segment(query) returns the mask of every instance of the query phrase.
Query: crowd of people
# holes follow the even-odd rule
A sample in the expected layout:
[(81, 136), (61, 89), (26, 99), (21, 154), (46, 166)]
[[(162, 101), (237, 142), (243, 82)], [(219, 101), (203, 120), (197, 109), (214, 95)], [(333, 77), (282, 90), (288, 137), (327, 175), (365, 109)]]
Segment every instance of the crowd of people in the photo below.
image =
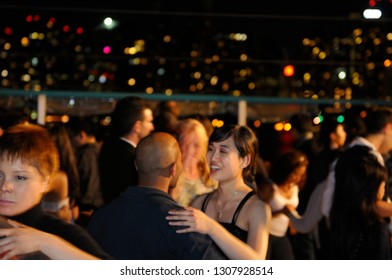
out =
[(332, 118), (326, 119), (315, 131), (308, 116), (299, 113), (292, 118), (294, 136), (292, 146), (281, 151), (273, 161), (264, 160), (260, 154), (261, 139), (250, 126), (230, 123), (214, 128), (205, 116), (183, 115), (173, 101), (161, 101), (154, 109), (142, 98), (130, 96), (119, 100), (112, 114), (107, 136), (99, 141), (93, 123), (85, 119), (72, 120), (68, 123), (35, 124), (23, 119), (11, 122), (1, 130), (0, 147), (0, 259), (141, 259), (261, 260), (328, 259), (391, 259), (391, 228), (392, 205), (389, 198), (389, 161), (392, 154), (392, 109), (383, 107), (366, 108), (366, 117), (357, 119), (367, 130), (354, 129), (354, 121), (341, 123)]

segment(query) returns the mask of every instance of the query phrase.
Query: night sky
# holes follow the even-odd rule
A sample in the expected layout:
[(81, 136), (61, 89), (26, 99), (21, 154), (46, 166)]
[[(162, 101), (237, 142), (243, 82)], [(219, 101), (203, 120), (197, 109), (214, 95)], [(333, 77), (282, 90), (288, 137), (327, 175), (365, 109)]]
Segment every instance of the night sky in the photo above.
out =
[[(327, 71), (334, 75), (335, 68), (348, 65), (355, 59), (361, 73), (365, 72), (363, 63), (366, 58), (380, 65), (387, 56), (390, 40), (372, 51), (370, 56), (368, 50), (373, 47), (372, 36), (384, 38), (386, 33), (391, 32), (391, 0), (376, 0), (377, 6), (384, 7), (384, 18), (379, 21), (366, 21), (362, 19), (362, 10), (368, 6), (367, 0), (301, 1), (264, 1), (246, 0), (238, 1), (216, 0), (178, 1), (119, 1), (113, 0), (103, 3), (96, 1), (14, 1), (0, 4), (0, 28), (11, 27), (13, 34), (4, 38), (13, 42), (6, 64), (11, 68), (16, 61), (21, 72), (13, 71), (15, 78), (10, 77), (8, 86), (11, 87), (20, 80), (16, 74), (25, 72), (24, 68), (30, 56), (38, 56), (41, 62), (34, 73), (39, 82), (51, 89), (62, 89), (81, 90), (86, 88), (96, 91), (128, 91), (127, 79), (134, 77), (138, 82), (130, 90), (143, 92), (149, 86), (159, 93), (169, 87), (178, 92), (200, 91), (205, 93), (228, 92), (225, 88), (227, 84), (230, 94), (236, 89), (247, 93), (249, 84), (255, 79), (257, 86), (251, 94), (275, 95), (280, 89), (277, 80), (284, 65), (288, 63), (296, 64), (299, 81), (305, 72), (310, 71), (315, 81), (309, 88), (316, 93), (327, 92), (324, 96), (333, 97), (334, 90), (330, 79), (322, 74)], [(140, 57), (148, 60), (148, 67), (141, 64), (137, 71), (128, 56), (124, 55), (124, 49), (140, 39), (144, 39), (146, 46)], [(364, 43), (358, 48), (356, 57), (350, 56), (350, 45), (344, 39), (353, 37), (353, 30), (362, 28)], [(382, 77), (374, 70), (365, 80), (373, 83), (357, 89), (358, 98), (365, 97), (364, 93), (384, 91), (376, 87), (379, 83), (374, 77)], [(303, 38), (312, 40), (327, 53), (327, 59), (321, 62), (311, 55), (312, 47), (304, 47)], [(44, 41), (35, 40), (27, 47), (20, 46), (20, 38), (36, 30), (47, 34)], [(190, 86), (195, 80), (189, 78), (196, 68), (191, 64), (196, 62), (202, 72), (207, 74), (199, 80), (205, 85), (202, 89), (192, 90)], [(104, 71), (109, 79), (108, 83), (85, 85), (86, 73), (98, 77)], [(101, 23), (106, 16), (111, 16), (119, 25), (111, 31), (103, 30)], [(247, 34), (246, 42), (233, 41), (229, 36), (236, 34)], [(207, 61), (216, 54), (221, 58), (214, 69)], [(25, 22), (28, 14), (41, 16), (38, 22)], [(48, 28), (45, 23), (52, 17), (56, 18), (55, 29)], [(111, 54), (102, 54), (103, 47), (112, 44)], [(209, 85), (211, 75), (219, 78), (218, 85)], [(164, 76), (156, 72), (162, 64), (167, 68)], [(304, 88), (293, 83), (293, 91), (304, 92)], [(84, 30), (83, 36), (74, 33), (79, 26)], [(67, 24), (71, 30), (66, 33), (61, 28)], [(163, 41), (166, 35), (171, 36), (170, 43)], [(192, 50), (198, 50), (197, 58), (192, 57)], [(77, 53), (84, 55), (84, 61), (79, 61)], [(58, 60), (56, 64), (48, 64), (54, 57)], [(241, 54), (247, 54), (247, 59), (240, 61)], [(245, 75), (239, 72), (247, 67), (248, 71)], [(63, 80), (63, 73), (69, 70), (69, 74)], [(45, 71), (52, 75), (48, 81)], [(82, 49), (77, 52), (76, 45), (80, 45)], [(320, 68), (315, 69), (316, 63)]]

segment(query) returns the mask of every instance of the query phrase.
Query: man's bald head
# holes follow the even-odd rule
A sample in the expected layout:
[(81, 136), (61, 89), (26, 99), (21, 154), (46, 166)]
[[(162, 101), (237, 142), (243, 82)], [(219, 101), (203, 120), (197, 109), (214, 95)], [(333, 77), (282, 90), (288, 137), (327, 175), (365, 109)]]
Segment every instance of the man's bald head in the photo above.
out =
[(156, 132), (147, 136), (141, 140), (138, 144), (136, 148), (136, 157), (135, 162), (138, 170), (139, 176), (146, 176), (159, 173), (166, 172), (170, 170), (174, 163), (180, 164), (181, 158), (180, 149), (177, 140), (173, 136), (168, 133), (162, 132)]

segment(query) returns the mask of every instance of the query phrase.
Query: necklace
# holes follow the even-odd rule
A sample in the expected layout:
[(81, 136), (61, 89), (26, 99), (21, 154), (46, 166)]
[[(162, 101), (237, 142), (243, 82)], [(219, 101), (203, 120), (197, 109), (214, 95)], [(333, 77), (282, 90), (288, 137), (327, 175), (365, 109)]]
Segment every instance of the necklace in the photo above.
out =
[(218, 200), (217, 198), (218, 217), (219, 219), (222, 217), (222, 213), (228, 202), (234, 198), (238, 193), (238, 191), (235, 191), (229, 199), (227, 199), (223, 205), (222, 207), (220, 203)]

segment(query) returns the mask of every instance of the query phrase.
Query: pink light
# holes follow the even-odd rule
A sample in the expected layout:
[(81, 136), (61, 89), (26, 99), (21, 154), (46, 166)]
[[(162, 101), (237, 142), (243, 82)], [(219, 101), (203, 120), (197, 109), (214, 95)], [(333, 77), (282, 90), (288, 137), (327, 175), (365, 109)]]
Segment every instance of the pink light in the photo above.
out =
[(105, 46), (103, 49), (103, 53), (105, 54), (109, 54), (111, 51), (111, 47), (109, 46)]

